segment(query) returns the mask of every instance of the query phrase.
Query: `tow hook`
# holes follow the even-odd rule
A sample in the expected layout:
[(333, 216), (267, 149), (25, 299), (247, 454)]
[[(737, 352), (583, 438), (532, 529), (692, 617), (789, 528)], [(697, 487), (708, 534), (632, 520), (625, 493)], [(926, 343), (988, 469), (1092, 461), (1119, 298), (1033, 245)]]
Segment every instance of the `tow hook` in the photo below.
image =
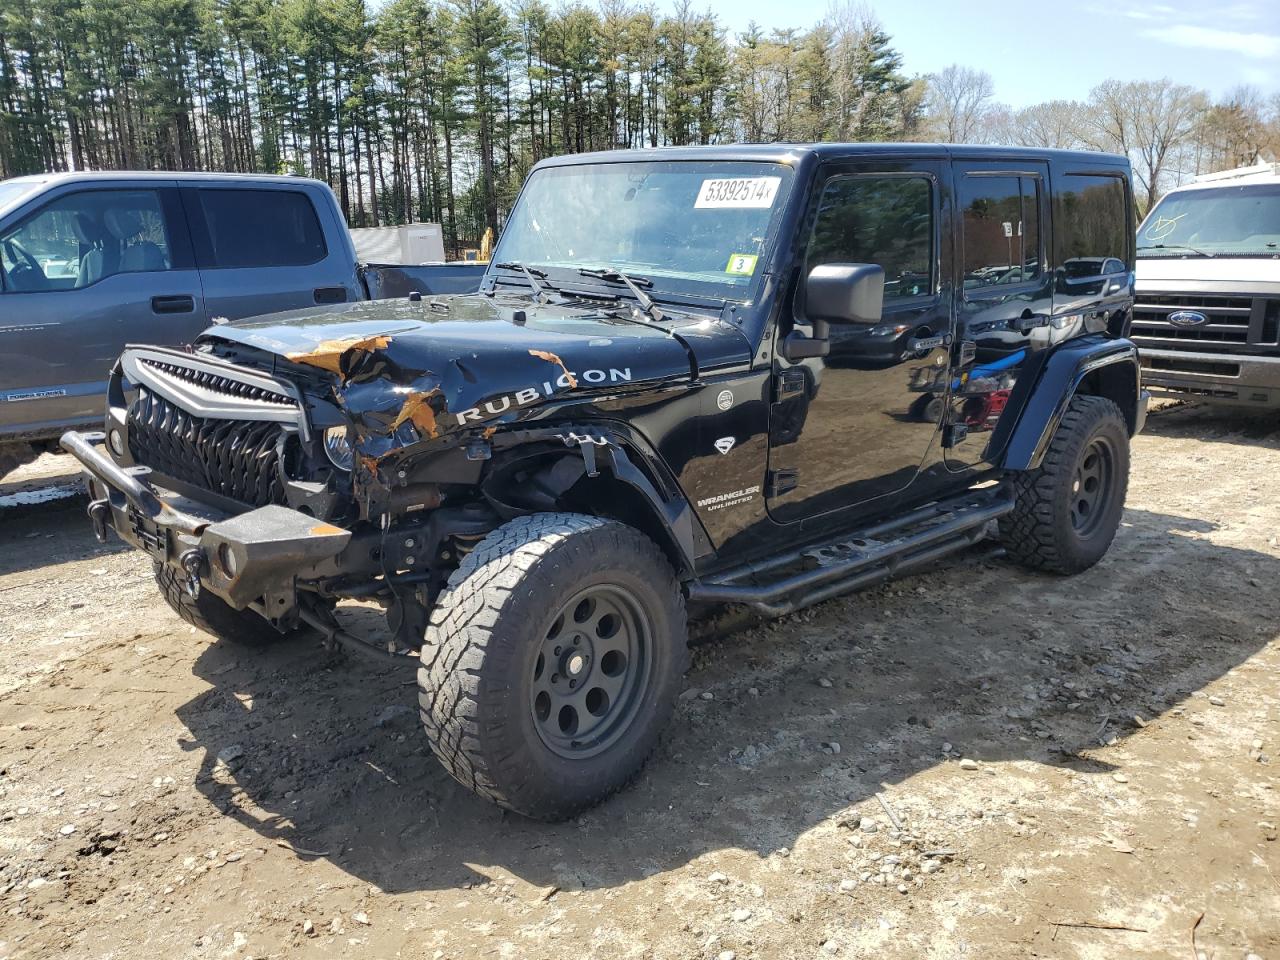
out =
[(87, 509), (95, 538), (101, 543), (107, 543), (107, 520), (110, 511), (109, 502), (105, 499), (91, 501)]
[(186, 575), (185, 590), (192, 601), (198, 600), (200, 592), (200, 573), (204, 562), (202, 553), (197, 549), (192, 548), (186, 551), (180, 556), (179, 561)]

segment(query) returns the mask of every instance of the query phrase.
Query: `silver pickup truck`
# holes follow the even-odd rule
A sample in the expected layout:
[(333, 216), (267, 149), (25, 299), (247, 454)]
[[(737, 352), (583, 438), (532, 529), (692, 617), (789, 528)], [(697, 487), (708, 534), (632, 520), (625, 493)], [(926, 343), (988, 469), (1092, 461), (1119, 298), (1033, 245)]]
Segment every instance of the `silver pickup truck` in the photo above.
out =
[(127, 343), (178, 345), (190, 342), (213, 323), (285, 310), (405, 295), (473, 292), (483, 276), (484, 264), (360, 265), (333, 192), (321, 181), (289, 176), (132, 172), (68, 173), (16, 178), (0, 182), (0, 476), (45, 449), (54, 449), (63, 430), (100, 423), (110, 368)]

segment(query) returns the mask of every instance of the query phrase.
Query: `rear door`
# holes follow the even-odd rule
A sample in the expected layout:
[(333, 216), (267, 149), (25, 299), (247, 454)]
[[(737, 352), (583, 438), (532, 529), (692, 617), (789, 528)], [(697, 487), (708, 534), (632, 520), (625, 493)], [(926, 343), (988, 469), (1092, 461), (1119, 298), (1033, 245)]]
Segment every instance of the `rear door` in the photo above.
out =
[(0, 429), (51, 432), (60, 426), (100, 419), (109, 370), (127, 342), (173, 345), (190, 342), (207, 324), (200, 282), (174, 181), (112, 181), (109, 186), (65, 185), (31, 202), (0, 228)]
[[(935, 403), (918, 385), (938, 383), (945, 395), (949, 336), (951, 332), (950, 242), (942, 228), (949, 206), (944, 160), (900, 161), (836, 164), (819, 173), (802, 275), (823, 263), (876, 263), (885, 269), (884, 310), (879, 324), (830, 323), (828, 356), (789, 364), (778, 358), (777, 390), (772, 411), (768, 508), (773, 519), (783, 522), (808, 519), (898, 492), (913, 483), (934, 446), (943, 407), (941, 397)], [(802, 298), (795, 298), (796, 321), (804, 322)]]
[(1021, 376), (1036, 366), (1036, 352), (1047, 345), (1053, 302), (1054, 271), (1048, 261), (1046, 238), (1050, 235), (1048, 163), (1040, 160), (957, 161), (954, 166), (958, 222), (957, 255), (957, 344), (952, 382), (953, 394), (949, 403), (946, 460), (951, 468), (967, 468), (999, 453), (988, 442), (1006, 407), (1016, 407), (1018, 401), (1013, 392)]
[(220, 183), (199, 180), (186, 182), (181, 194), (190, 220), (210, 318), (231, 319), (362, 299), (352, 246), (332, 201), (320, 204), (321, 191), (301, 185), (228, 181)]

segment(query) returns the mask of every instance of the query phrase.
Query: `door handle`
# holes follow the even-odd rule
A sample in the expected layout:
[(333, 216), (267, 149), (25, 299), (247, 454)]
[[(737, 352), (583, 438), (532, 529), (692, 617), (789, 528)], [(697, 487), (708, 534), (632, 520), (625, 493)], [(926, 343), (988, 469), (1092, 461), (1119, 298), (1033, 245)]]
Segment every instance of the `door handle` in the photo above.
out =
[(313, 289), (313, 295), (315, 303), (319, 305), (343, 303), (347, 302), (347, 292), (345, 288), (340, 286), (334, 287), (321, 287)]
[(174, 295), (170, 296), (157, 296), (150, 299), (153, 312), (160, 314), (191, 313), (195, 311), (195, 304), (194, 297), (189, 295)]
[(1048, 315), (1038, 314), (1030, 314), (1020, 318), (1012, 323), (1019, 334), (1020, 333), (1026, 334), (1035, 329), (1051, 326), (1051, 319)]
[(937, 348), (951, 346), (953, 339), (950, 333), (920, 338), (911, 338), (907, 341), (906, 348), (909, 353), (919, 353), (931, 351)]

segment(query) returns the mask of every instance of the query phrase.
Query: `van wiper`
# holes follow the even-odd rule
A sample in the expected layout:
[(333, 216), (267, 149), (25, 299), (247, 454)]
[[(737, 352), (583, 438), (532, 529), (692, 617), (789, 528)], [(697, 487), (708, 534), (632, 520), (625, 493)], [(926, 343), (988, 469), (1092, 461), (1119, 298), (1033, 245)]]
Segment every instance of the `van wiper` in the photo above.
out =
[(1186, 244), (1171, 244), (1167, 245), (1162, 243), (1153, 245), (1140, 245), (1136, 247), (1136, 251), (1151, 250), (1168, 250), (1179, 249), (1189, 251), (1193, 254), (1207, 258), (1214, 258), (1215, 254), (1207, 252)]
[(547, 276), (546, 272), (535, 268), (531, 268), (518, 261), (510, 261), (494, 264), (499, 269), (512, 270), (522, 272), (535, 293), (537, 301), (544, 304), (549, 302), (548, 291), (553, 290), (550, 284), (544, 282)]
[(620, 282), (626, 285), (633, 295), (643, 311), (655, 322), (660, 322), (665, 318), (662, 310), (656, 305), (652, 299), (641, 287), (653, 285), (653, 281), (644, 277), (630, 277), (616, 268), (597, 269), (593, 268), (580, 268), (578, 273), (583, 276), (592, 277), (611, 282)]

